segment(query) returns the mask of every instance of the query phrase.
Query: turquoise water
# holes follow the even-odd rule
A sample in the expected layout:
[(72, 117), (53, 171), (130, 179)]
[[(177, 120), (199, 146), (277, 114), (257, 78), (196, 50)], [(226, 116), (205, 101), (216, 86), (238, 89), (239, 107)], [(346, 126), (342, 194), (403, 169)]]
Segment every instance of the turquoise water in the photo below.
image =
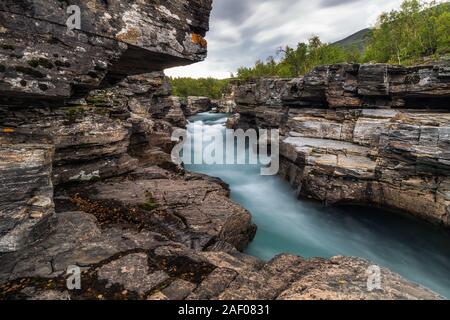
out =
[[(246, 253), (267, 260), (281, 253), (290, 253), (306, 257), (322, 257), (327, 258), (338, 255), (353, 256), (365, 258), (381, 266), (389, 268), (410, 280), (423, 285), (450, 299), (450, 232), (410, 217), (365, 207), (327, 207), (315, 202), (298, 200), (288, 183), (276, 176), (261, 176), (258, 165), (187, 165), (186, 169), (221, 178), (230, 186), (232, 199), (250, 211), (258, 228), (256, 237), (249, 247)], [(203, 139), (207, 145), (208, 138), (218, 132), (225, 130), (226, 115), (204, 113), (191, 118), (187, 130), (192, 134), (195, 127), (203, 129)], [(193, 148), (192, 153), (201, 151)], [(198, 135), (194, 139), (201, 139)]]

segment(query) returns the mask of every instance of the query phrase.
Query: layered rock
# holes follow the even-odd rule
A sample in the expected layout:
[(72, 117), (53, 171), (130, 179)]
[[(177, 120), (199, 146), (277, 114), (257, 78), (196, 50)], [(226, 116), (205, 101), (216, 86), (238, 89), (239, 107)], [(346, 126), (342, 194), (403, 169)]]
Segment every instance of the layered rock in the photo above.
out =
[(236, 99), (239, 106), (241, 127), (280, 128), (282, 134), (281, 153), (281, 175), (288, 179), (301, 196), (311, 197), (332, 204), (366, 204), (403, 211), (448, 226), (450, 207), (449, 187), (448, 146), (449, 114), (446, 109), (450, 96), (450, 78), (448, 72), (448, 64), (442, 63), (431, 66), (405, 67), (386, 65), (337, 65), (318, 67), (304, 77), (290, 80), (284, 79), (263, 79), (238, 86)]
[(4, 139), (0, 136), (0, 190), (1, 194), (0, 203), (0, 252), (8, 252), (18, 250), (41, 239), (47, 234), (54, 211), (53, 205), (52, 166), (52, 161), (54, 150), (53, 146), (49, 144), (41, 144), (23, 143), (11, 145), (4, 143)]
[(268, 128), (279, 128), (284, 119), (288, 108), (282, 107), (282, 96), (286, 89), (288, 79), (274, 79), (267, 79), (253, 80), (237, 85), (235, 97), (237, 105), (236, 111), (240, 114), (240, 126), (257, 128), (261, 127)]
[[(163, 73), (144, 74), (177, 65), (184, 65), (202, 60), (206, 55), (206, 42), (203, 37), (207, 31), (211, 1), (206, 0), (174, 1), (169, 3), (132, 1), (125, 3), (121, 1), (74, 1), (71, 8), (66, 2), (48, 0), (36, 1), (1, 1), (0, 10), (0, 117), (2, 168), (5, 192), (1, 199), (2, 219), (0, 236), (1, 252), (18, 250), (51, 231), (43, 226), (52, 214), (52, 201), (53, 185), (87, 182), (124, 174), (136, 169), (140, 160), (150, 164), (170, 161), (167, 151), (171, 148), (172, 125), (183, 126), (186, 122), (180, 106), (170, 95), (170, 89)], [(76, 12), (80, 8), (82, 26), (70, 29), (66, 23)]]
[[(191, 174), (180, 175), (155, 167), (145, 167), (137, 170), (125, 177), (119, 177), (100, 182), (81, 188), (74, 186), (64, 191), (64, 195), (69, 197), (79, 210), (85, 211), (96, 215), (100, 221), (125, 222), (136, 224), (162, 234), (175, 241), (197, 250), (202, 250), (219, 242), (225, 242), (240, 250), (245, 249), (254, 236), (256, 228), (251, 221), (251, 215), (245, 210), (229, 200), (229, 192), (226, 186), (219, 180), (199, 175)], [(114, 210), (115, 214), (110, 215), (110, 210)]]
[(72, 22), (72, 13), (67, 13), (68, 3), (54, 0), (26, 1), (17, 2), (10, 0), (0, 3), (0, 63), (2, 101), (7, 104), (31, 101), (37, 98), (49, 101), (60, 101), (85, 92), (98, 87), (106, 81), (129, 75), (162, 70), (169, 67), (188, 64), (202, 60), (206, 55), (206, 42), (203, 37), (208, 29), (209, 13), (211, 9), (211, 0), (173, 1), (163, 4), (158, 1), (105, 1), (72, 1), (71, 5), (77, 5), (81, 14), (81, 25), (79, 29), (67, 30), (66, 21)]
[(212, 104), (214, 105), (213, 111), (219, 113), (232, 113), (235, 111), (236, 107), (235, 96), (236, 98), (236, 90), (237, 86), (235, 82), (236, 81), (230, 81), (230, 82), (227, 88), (220, 99), (216, 100), (212, 100)]
[[(86, 98), (61, 107), (0, 107), (1, 120), (0, 125), (6, 131), (11, 130), (10, 135), (16, 134), (47, 137), (55, 146), (55, 155), (53, 161), (53, 181), (56, 185), (72, 182), (80, 182), (109, 177), (129, 172), (137, 168), (138, 161), (130, 156), (142, 159), (148, 154), (169, 153), (172, 147), (171, 135), (172, 125), (183, 126), (186, 121), (176, 97), (170, 97), (170, 89), (164, 74), (154, 73), (128, 77), (112, 88), (92, 91)], [(171, 161), (166, 155), (165, 161)], [(151, 156), (147, 162), (153, 162)]]
[(236, 107), (236, 104), (234, 100), (223, 98), (225, 99), (213, 100), (212, 99), (212, 103), (213, 107), (212, 112), (221, 113), (233, 113)]
[[(335, 257), (329, 260), (321, 259), (308, 260), (290, 255), (281, 255), (266, 263), (240, 253), (234, 249), (215, 251), (196, 251), (154, 232), (125, 230), (114, 227), (98, 229), (94, 216), (80, 212), (69, 212), (58, 215), (57, 232), (44, 242), (16, 257), (21, 263), (15, 264), (7, 257), (1, 267), (0, 298), (41, 300), (94, 299), (200, 300), (252, 300), (257, 299), (274, 300), (348, 299), (357, 300), (400, 299), (416, 299), (433, 300), (442, 298), (424, 288), (406, 281), (397, 275), (385, 269), (381, 269), (382, 289), (368, 291), (367, 272), (371, 263), (355, 258)], [(81, 282), (81, 290), (68, 290), (66, 284), (65, 267), (75, 262), (82, 267)]]
[(211, 110), (213, 106), (211, 99), (207, 97), (203, 97), (191, 96), (187, 98), (187, 104), (186, 104), (184, 112), (186, 116), (191, 116), (199, 113), (206, 112)]
[(220, 181), (198, 175), (189, 174), (184, 177), (157, 167), (149, 167), (135, 171), (131, 175), (86, 185), (72, 185), (63, 189), (59, 188), (55, 197), (57, 214), (54, 220), (56, 230), (46, 239), (35, 245), (13, 253), (3, 255), (0, 276), (0, 282), (23, 277), (53, 277), (63, 274), (70, 265), (84, 266), (98, 263), (120, 253), (137, 249), (148, 250), (146, 243), (152, 243), (154, 238), (162, 242), (171, 242), (196, 250), (203, 250), (217, 243), (226, 244), (232, 248), (244, 249), (255, 234), (255, 229), (249, 213), (229, 200), (227, 190)]

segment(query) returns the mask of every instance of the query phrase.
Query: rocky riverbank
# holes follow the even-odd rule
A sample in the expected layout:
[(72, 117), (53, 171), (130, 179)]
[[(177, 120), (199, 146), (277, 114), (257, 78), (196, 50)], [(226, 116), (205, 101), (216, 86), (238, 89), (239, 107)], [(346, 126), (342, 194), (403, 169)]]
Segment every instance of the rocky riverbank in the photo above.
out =
[[(68, 31), (65, 26), (66, 3), (59, 1), (43, 0), (31, 2), (3, 1), (0, 5), (0, 238), (0, 299), (335, 299), (439, 299), (437, 295), (386, 270), (382, 269), (383, 289), (367, 292), (367, 272), (370, 263), (356, 258), (306, 259), (288, 255), (281, 255), (266, 263), (240, 253), (252, 239), (256, 230), (249, 212), (230, 200), (228, 187), (220, 180), (187, 172), (170, 162), (171, 134), (175, 127), (185, 127), (187, 116), (204, 109), (193, 102), (187, 111), (179, 97), (172, 97), (162, 69), (201, 61), (206, 56), (206, 42), (203, 38), (207, 32), (211, 0), (175, 1), (162, 5), (157, 1), (110, 1), (106, 2), (76, 1), (86, 18), (80, 30)], [(67, 271), (71, 265), (81, 268), (81, 290), (69, 290), (66, 285)]]
[(409, 68), (382, 64), (374, 65), (357, 65), (349, 64), (318, 67), (304, 77), (295, 79), (265, 79), (239, 84), (236, 90), (236, 100), (239, 106), (239, 124), (230, 122), (230, 126), (274, 128), (280, 128), (283, 135), (281, 145), (281, 173), (297, 191), (299, 195), (314, 198), (330, 204), (351, 204), (370, 205), (402, 211), (449, 227), (450, 197), (449, 145), (450, 115), (447, 110), (450, 99), (450, 64), (445, 62)]

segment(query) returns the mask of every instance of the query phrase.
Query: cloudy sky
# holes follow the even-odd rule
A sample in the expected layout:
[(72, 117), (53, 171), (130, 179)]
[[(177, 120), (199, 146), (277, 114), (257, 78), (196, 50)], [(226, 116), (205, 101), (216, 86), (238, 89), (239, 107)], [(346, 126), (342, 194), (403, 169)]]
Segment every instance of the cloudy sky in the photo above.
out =
[(167, 75), (174, 76), (207, 77), (226, 78), (240, 66), (251, 66), (258, 59), (264, 59), (270, 55), (274, 55), (278, 47), (288, 45), (294, 46), (299, 42), (304, 42), (313, 35), (319, 35), (323, 42), (332, 42), (340, 40), (364, 28), (374, 25), (380, 12), (400, 7), (401, 0), (213, 0), (213, 10), (210, 23), (210, 30), (206, 37), (208, 41), (208, 57), (205, 61), (190, 66), (166, 70)]

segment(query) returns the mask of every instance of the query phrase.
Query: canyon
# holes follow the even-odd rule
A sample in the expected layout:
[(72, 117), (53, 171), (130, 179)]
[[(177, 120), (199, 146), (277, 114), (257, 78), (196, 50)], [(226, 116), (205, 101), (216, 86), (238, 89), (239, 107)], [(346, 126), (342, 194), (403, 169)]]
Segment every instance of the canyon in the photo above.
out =
[[(219, 179), (190, 172), (172, 163), (170, 153), (174, 143), (170, 136), (175, 127), (186, 127), (187, 117), (206, 110), (204, 98), (193, 98), (185, 102), (171, 94), (167, 79), (162, 72), (165, 68), (199, 62), (207, 56), (206, 36), (211, 8), (211, 0), (176, 0), (162, 4), (158, 1), (73, 1), (83, 12), (82, 28), (69, 31), (65, 25), (67, 3), (55, 0), (21, 1), (5, 0), (0, 5), (0, 299), (138, 299), (161, 300), (250, 299), (441, 299), (439, 295), (382, 267), (383, 290), (367, 291), (367, 272), (372, 263), (358, 258), (342, 257), (305, 259), (294, 255), (282, 254), (267, 262), (242, 253), (254, 237), (256, 229), (249, 212), (231, 200), (229, 187)], [(418, 207), (434, 204), (426, 216), (448, 225), (447, 201), (445, 113), (412, 113), (390, 116), (392, 111), (356, 111), (366, 103), (380, 103), (397, 107), (418, 100), (420, 108), (426, 107), (428, 97), (434, 111), (448, 92), (449, 68), (444, 66), (419, 70), (410, 87), (402, 84), (409, 73), (395, 68), (395, 85), (389, 77), (390, 67), (374, 66), (353, 70), (336, 69), (333, 82), (329, 80), (329, 69), (322, 73), (317, 70), (303, 79), (287, 80), (261, 80), (262, 85), (255, 83), (238, 86), (236, 98), (241, 116), (239, 125), (288, 128), (293, 132), (283, 143), (283, 173), (304, 193), (329, 202), (369, 199), (375, 203), (395, 207), (418, 214), (407, 202), (413, 195)], [(67, 268), (74, 265), (81, 269), (81, 290), (69, 290), (66, 286)], [(377, 138), (393, 118), (392, 140)], [(326, 112), (329, 101), (336, 107), (353, 107), (348, 113)], [(354, 79), (355, 72), (366, 77), (360, 88)], [(406, 143), (416, 137), (420, 130), (420, 144)], [(287, 87), (291, 96), (282, 99), (280, 94)], [(340, 143), (326, 144), (323, 139), (329, 137)], [(312, 104), (319, 109), (292, 108)], [(378, 170), (374, 160), (383, 162), (383, 170)], [(402, 99), (390, 99), (394, 89)], [(399, 198), (385, 200), (389, 191)], [(395, 184), (390, 181), (403, 181), (409, 173), (406, 183)], [(383, 156), (391, 150), (398, 157)], [(323, 191), (331, 185), (336, 192)]]

